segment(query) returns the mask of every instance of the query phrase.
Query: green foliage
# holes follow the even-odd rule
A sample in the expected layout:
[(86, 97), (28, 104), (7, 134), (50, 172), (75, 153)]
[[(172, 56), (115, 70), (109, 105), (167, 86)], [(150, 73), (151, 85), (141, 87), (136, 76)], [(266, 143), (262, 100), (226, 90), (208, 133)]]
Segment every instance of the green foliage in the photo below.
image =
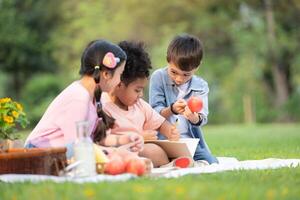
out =
[[(0, 70), (0, 84), (1, 86), (5, 86), (7, 81), (7, 76), (5, 76), (5, 73)], [(0, 97), (4, 97), (5, 95), (5, 89), (7, 88), (3, 87), (0, 87)]]
[(300, 90), (299, 90), (295, 92), (291, 97), (287, 103), (285, 109), (289, 111), (291, 115), (291, 117), (295, 120), (299, 117), (300, 109)]
[(36, 126), (35, 125), (40, 119), (43, 114), (46, 110), (50, 103), (62, 90), (66, 84), (65, 82), (68, 81), (56, 75), (48, 74), (38, 74), (33, 77), (28, 82), (22, 90), (22, 97), (24, 104), (28, 110), (27, 111), (32, 126)]
[(18, 96), (20, 92), (20, 85), (24, 84), (31, 75), (38, 72), (52, 72), (56, 70), (56, 62), (52, 57), (54, 46), (51, 40), (52, 35), (52, 30), (57, 26), (60, 21), (60, 1), (48, 1), (44, 0), (38, 1), (26, 0), (22, 1), (16, 0), (4, 0), (0, 2), (0, 44), (1, 48), (0, 53), (0, 69), (12, 75), (9, 78), (13, 80), (9, 83), (13, 86), (9, 91), (11, 95)]
[[(270, 122), (279, 120), (284, 114), (289, 120), (300, 121), (300, 112), (296, 112), (292, 107), (299, 107), (298, 99), (300, 80), (300, 36), (300, 9), (298, 0), (290, 0), (288, 4), (283, 1), (273, 1), (274, 26), (275, 44), (268, 44), (269, 34), (266, 21), (266, 0), (262, 1), (255, 0), (243, 1), (234, 0), (226, 1), (213, 0), (209, 1), (198, 0), (190, 1), (171, 0), (162, 1), (156, 0), (150, 1), (128, 0), (121, 1), (115, 0), (88, 1), (70, 0), (62, 1), (4, 0), (0, 2), (0, 46), (0, 63), (1, 71), (5, 71), (9, 76), (4, 82), (7, 89), (1, 92), (5, 94), (12, 91), (19, 91), (24, 80), (30, 79), (32, 74), (39, 72), (54, 72), (78, 79), (78, 73), (82, 51), (88, 42), (98, 38), (102, 38), (117, 42), (123, 40), (141, 40), (146, 43), (151, 56), (154, 69), (166, 66), (166, 50), (169, 42), (175, 35), (185, 32), (196, 35), (204, 42), (205, 54), (202, 64), (197, 74), (209, 82), (210, 90), (209, 102), (210, 114), (209, 119), (210, 123), (243, 122), (245, 113), (243, 98), (250, 95), (254, 116), (257, 122)], [(288, 101), (279, 106), (275, 103), (278, 96), (275, 82), (276, 78), (271, 61), (270, 46), (276, 55), (275, 63), (282, 67), (281, 74), (285, 74), (287, 79)], [(223, 119), (226, 112), (226, 120)]]

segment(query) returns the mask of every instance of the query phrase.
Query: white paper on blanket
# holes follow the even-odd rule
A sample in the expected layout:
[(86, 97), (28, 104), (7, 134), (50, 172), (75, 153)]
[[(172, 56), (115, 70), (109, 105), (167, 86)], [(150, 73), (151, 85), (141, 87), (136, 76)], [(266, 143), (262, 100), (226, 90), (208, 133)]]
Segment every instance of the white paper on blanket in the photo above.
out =
[(148, 140), (144, 142), (147, 143), (153, 143), (158, 145), (165, 150), (169, 158), (176, 158), (182, 156), (186, 156), (193, 157), (195, 153), (197, 146), (199, 142), (199, 139), (195, 138), (182, 138), (178, 141), (160, 140)]

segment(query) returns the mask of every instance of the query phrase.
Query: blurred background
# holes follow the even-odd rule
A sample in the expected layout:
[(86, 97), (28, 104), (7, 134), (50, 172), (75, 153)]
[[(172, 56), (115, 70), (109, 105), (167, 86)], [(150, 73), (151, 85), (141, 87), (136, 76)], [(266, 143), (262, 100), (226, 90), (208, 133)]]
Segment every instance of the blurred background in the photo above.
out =
[[(151, 56), (154, 70), (166, 66), (166, 49), (171, 39), (176, 35), (183, 33), (195, 34), (203, 41), (205, 48), (205, 57), (197, 74), (207, 80), (210, 86), (209, 103), (210, 112), (209, 119), (209, 124), (236, 123), (247, 123), (300, 122), (300, 0), (250, 0), (246, 1), (238, 0), (154, 0), (150, 1), (142, 0), (88, 0), (84, 1), (76, 0), (0, 0), (0, 97), (11, 97), (23, 104), (32, 126), (36, 124), (49, 104), (60, 91), (74, 80), (79, 78), (80, 57), (83, 50), (89, 41), (99, 38), (107, 39), (113, 42), (118, 42), (124, 40), (135, 40), (144, 41)], [(145, 91), (145, 100), (149, 92)]]

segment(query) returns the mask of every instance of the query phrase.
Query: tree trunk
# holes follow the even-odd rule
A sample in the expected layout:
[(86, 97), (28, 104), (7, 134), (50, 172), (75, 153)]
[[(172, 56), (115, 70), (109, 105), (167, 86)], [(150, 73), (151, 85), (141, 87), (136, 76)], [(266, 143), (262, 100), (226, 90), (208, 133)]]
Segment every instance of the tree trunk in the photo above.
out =
[(252, 99), (250, 95), (247, 94), (243, 96), (243, 102), (244, 118), (244, 122), (248, 124), (252, 124), (256, 122), (255, 110), (254, 108)]
[[(280, 55), (281, 51), (279, 46), (277, 45), (275, 33), (275, 25), (273, 13), (272, 0), (264, 0), (265, 6), (266, 18), (267, 28), (268, 50), (269, 61), (268, 63), (272, 66), (270, 71), (272, 76), (272, 86), (274, 95), (272, 95), (274, 98), (273, 103), (276, 108), (282, 108), (285, 104), (289, 98), (291, 90), (289, 66), (288, 62), (284, 61), (280, 62), (281, 59), (286, 59)], [(283, 119), (279, 119), (284, 121), (289, 120), (288, 113), (282, 113)]]
[(14, 94), (14, 98), (15, 96), (16, 100), (19, 100), (20, 98), (21, 86), (21, 82), (23, 82), (19, 79), (21, 79), (20, 72), (18, 68), (19, 67), (17, 67), (14, 74), (13, 75), (13, 80)]

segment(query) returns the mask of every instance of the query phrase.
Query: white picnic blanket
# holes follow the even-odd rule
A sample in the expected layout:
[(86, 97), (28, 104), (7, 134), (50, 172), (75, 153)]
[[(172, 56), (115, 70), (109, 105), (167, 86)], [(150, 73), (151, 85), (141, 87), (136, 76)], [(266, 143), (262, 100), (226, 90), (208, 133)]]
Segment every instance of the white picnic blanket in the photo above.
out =
[(24, 174), (6, 174), (4, 175), (0, 175), (0, 181), (7, 182), (7, 183), (22, 182), (29, 182), (36, 183), (44, 181), (52, 181), (58, 183), (70, 182), (82, 184), (83, 183), (91, 183), (106, 182), (104, 181), (111, 182), (126, 181), (130, 179), (136, 178), (137, 176), (131, 174), (127, 174), (115, 175), (116, 176), (110, 175), (98, 175), (91, 177), (76, 178), (74, 177), (62, 177), (46, 175), (42, 175)]
[[(242, 170), (254, 170), (275, 169), (280, 168), (287, 167), (291, 168), (300, 167), (300, 159), (285, 159), (271, 158), (260, 160), (251, 160), (239, 161), (235, 158), (231, 157), (218, 157), (219, 164), (215, 164), (199, 167), (188, 168), (184, 169), (166, 168), (156, 168), (152, 170), (151, 176), (155, 177), (168, 178), (175, 178), (186, 175), (191, 174), (196, 174), (213, 173), (225, 171)], [(14, 174), (7, 174), (3, 175), (0, 175), (0, 181), (9, 183), (20, 182), (24, 182), (28, 181), (30, 182), (37, 183), (43, 181), (52, 181), (58, 183), (68, 182), (81, 183), (94, 183), (108, 181), (108, 182), (125, 181), (132, 179), (137, 178), (137, 176), (129, 174), (115, 175), (117, 176), (107, 175), (99, 175), (91, 177), (80, 178), (68, 177), (62, 177), (42, 175)]]
[(175, 178), (186, 175), (191, 174), (196, 174), (213, 173), (226, 171), (241, 170), (254, 170), (275, 169), (280, 168), (287, 167), (291, 168), (300, 167), (300, 159), (287, 159), (269, 158), (261, 160), (251, 160), (239, 161), (233, 157), (218, 157), (219, 164), (214, 164), (205, 166), (189, 168), (181, 169), (175, 169), (171, 167), (169, 168), (156, 168), (152, 170), (153, 175), (157, 174), (156, 175), (160, 177), (171, 178)]

